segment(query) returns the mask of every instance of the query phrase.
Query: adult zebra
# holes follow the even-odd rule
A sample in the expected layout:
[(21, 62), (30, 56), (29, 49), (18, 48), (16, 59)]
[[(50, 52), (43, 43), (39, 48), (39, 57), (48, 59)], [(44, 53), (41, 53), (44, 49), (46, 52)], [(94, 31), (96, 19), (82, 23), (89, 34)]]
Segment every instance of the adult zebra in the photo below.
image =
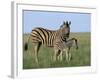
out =
[[(35, 61), (38, 63), (38, 52), (40, 48), (41, 45), (44, 45), (49, 47), (53, 47), (54, 49), (54, 61), (56, 61), (56, 59), (57, 53), (60, 51), (55, 50), (56, 44), (56, 43), (65, 41), (67, 37), (68, 39), (70, 32), (70, 26), (71, 22), (65, 21), (67, 22), (63, 22), (63, 23), (60, 28), (61, 29), (55, 30), (55, 31), (42, 28), (37, 28), (33, 29), (31, 33), (30, 32), (30, 37), (28, 38), (31, 38), (32, 42), (32, 43), (34, 46)], [(28, 43), (25, 43), (25, 50), (29, 49), (28, 48)], [(28, 40), (29, 42), (29, 39)]]

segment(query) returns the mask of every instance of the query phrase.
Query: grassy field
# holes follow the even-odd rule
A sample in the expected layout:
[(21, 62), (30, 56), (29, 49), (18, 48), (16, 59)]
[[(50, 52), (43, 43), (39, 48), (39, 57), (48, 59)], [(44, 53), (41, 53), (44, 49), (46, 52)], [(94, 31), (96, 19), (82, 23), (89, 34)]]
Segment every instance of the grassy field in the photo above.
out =
[[(90, 37), (90, 33), (71, 33), (70, 37), (74, 37), (78, 39), (78, 42), (79, 48), (77, 51), (74, 46), (71, 50), (72, 55), (72, 59), (68, 64), (66, 61), (64, 56), (63, 56), (64, 58), (62, 62), (59, 61), (53, 62), (52, 58), (53, 52), (54, 54), (53, 48), (49, 48), (49, 47), (42, 46), (39, 51), (39, 64), (36, 64), (34, 57), (33, 46), (31, 43), (31, 40), (29, 43), (29, 47), (28, 51), (24, 51), (24, 48), (23, 51), (23, 69), (32, 69), (36, 68), (34, 69), (39, 68), (47, 68), (62, 67), (70, 67), (85, 66), (90, 66), (91, 64), (91, 44)], [(27, 40), (29, 35), (27, 34), (23, 34), (23, 41), (24, 39), (23, 47), (24, 45), (24, 44)]]

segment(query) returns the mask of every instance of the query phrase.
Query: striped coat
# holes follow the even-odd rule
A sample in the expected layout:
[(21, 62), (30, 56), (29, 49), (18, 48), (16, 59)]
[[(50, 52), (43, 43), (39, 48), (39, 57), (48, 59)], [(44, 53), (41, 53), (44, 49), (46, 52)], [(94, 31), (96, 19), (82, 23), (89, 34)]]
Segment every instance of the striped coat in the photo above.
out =
[(66, 54), (66, 60), (69, 61), (70, 61), (71, 57), (72, 57), (70, 51), (71, 48), (74, 44), (75, 41), (75, 46), (77, 50), (78, 48), (78, 43), (76, 38), (72, 38), (70, 39), (69, 39), (65, 41), (57, 43), (55, 49), (61, 52), (59, 54), (58, 52), (58, 57), (62, 62), (62, 55), (65, 50)]
[(32, 43), (41, 43), (43, 45), (50, 47), (54, 47), (54, 45), (58, 42), (64, 42), (62, 41), (66, 40), (67, 37), (69, 37), (69, 33), (70, 32), (66, 33), (66, 35), (61, 32), (65, 32), (62, 30), (53, 31), (42, 28), (35, 28), (37, 29), (33, 29), (30, 35), (32, 38)]
[[(31, 41), (32, 39), (32, 43), (34, 46), (34, 52), (36, 60), (37, 63), (38, 61), (38, 52), (40, 48), (41, 45), (44, 45), (50, 47), (56, 47), (56, 43), (65, 41), (67, 37), (68, 39), (70, 32), (70, 26), (71, 22), (67, 22), (69, 21), (65, 22), (61, 25), (60, 29), (56, 30), (55, 31), (42, 28), (36, 28), (31, 31), (30, 35)], [(58, 52), (58, 51), (54, 49), (55, 53), (53, 54), (56, 56)], [(29, 44), (25, 44), (25, 49), (26, 51), (28, 47), (26, 46)], [(56, 57), (54, 57), (54, 62), (56, 59)]]

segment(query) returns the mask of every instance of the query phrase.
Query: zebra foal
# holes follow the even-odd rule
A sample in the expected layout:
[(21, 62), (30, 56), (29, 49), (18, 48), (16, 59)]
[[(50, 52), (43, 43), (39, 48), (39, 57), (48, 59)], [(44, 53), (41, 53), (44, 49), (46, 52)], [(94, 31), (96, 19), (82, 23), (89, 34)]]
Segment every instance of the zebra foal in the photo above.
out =
[(71, 55), (70, 50), (71, 48), (74, 44), (75, 42), (76, 49), (78, 49), (78, 45), (77, 40), (76, 38), (73, 38), (69, 39), (65, 41), (57, 43), (56, 48), (55, 46), (55, 50), (59, 51), (59, 52), (57, 56), (60, 61), (62, 61), (63, 57), (62, 59), (63, 52), (65, 52), (67, 62), (68, 61), (69, 62), (72, 56)]

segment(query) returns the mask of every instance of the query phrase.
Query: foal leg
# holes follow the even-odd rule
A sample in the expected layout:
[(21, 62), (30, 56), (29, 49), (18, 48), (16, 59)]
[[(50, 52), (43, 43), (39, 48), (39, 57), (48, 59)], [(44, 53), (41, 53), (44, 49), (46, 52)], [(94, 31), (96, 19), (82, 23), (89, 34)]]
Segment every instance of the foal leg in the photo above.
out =
[(68, 47), (68, 52), (67, 50), (68, 54), (67, 52), (68, 56), (68, 63), (70, 61), (72, 56), (71, 55), (70, 51), (70, 47)]
[(61, 50), (59, 57), (60, 57), (60, 61), (62, 61), (63, 50), (62, 52)]
[(56, 49), (54, 50), (54, 54), (53, 58), (54, 62), (57, 60), (57, 56), (60, 54), (58, 54), (59, 50)]
[(66, 49), (65, 53), (66, 57), (66, 61), (68, 62), (68, 49)]
[(69, 53), (69, 59), (68, 60), (70, 61), (72, 57), (71, 53)]

